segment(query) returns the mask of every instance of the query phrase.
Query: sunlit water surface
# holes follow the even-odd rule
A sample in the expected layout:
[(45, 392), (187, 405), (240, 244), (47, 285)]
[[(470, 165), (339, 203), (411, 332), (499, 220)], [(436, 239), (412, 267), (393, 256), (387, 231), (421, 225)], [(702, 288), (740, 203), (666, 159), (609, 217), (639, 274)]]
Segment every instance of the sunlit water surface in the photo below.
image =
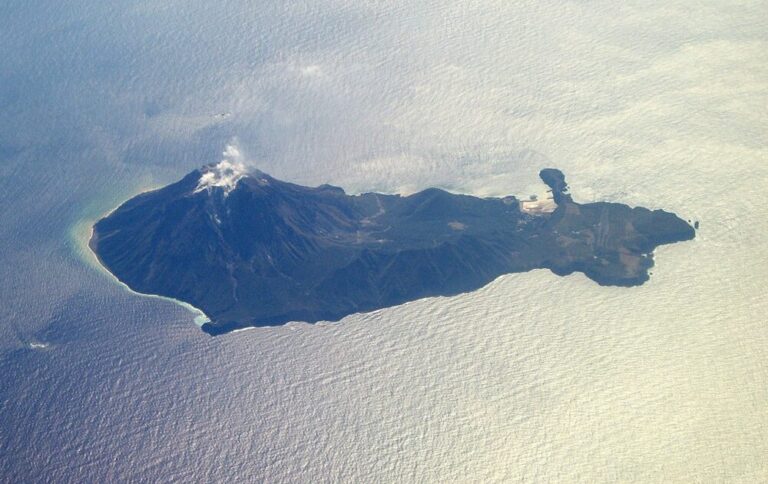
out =
[[(768, 6), (763, 2), (621, 2), (391, 1), (250, 2), (45, 0), (34, 2), (7, 0), (0, 7), (0, 176), (0, 481), (175, 481), (434, 482), (515, 480), (542, 481), (756, 481), (768, 479), (768, 209)], [(423, 300), (329, 324), (292, 324), (209, 338), (194, 325), (194, 314), (170, 301), (133, 295), (97, 266), (85, 245), (93, 221), (139, 191), (172, 182), (199, 165), (217, 160), (230, 142), (239, 146), (253, 164), (276, 177), (312, 185), (330, 182), (354, 191), (375, 190), (410, 192), (430, 185), (478, 195), (529, 194), (542, 189), (535, 174), (545, 165), (563, 169), (578, 201), (608, 200), (671, 210), (702, 225), (695, 241), (659, 248), (651, 282), (633, 289), (599, 287), (579, 274), (562, 278), (545, 271), (505, 276), (471, 295)]]

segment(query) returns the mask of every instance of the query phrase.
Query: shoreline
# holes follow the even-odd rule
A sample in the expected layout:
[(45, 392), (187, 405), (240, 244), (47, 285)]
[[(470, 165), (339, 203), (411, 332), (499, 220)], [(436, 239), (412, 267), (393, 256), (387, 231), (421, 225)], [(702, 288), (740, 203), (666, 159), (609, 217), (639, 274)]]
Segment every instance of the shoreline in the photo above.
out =
[[(186, 302), (172, 298), (155, 294), (142, 293), (134, 290), (122, 281), (104, 265), (98, 255), (93, 249), (91, 245), (94, 235), (94, 224), (111, 214), (121, 206), (122, 203), (94, 218), (82, 218), (70, 228), (70, 234), (76, 254), (86, 265), (105, 275), (124, 289), (135, 295), (169, 301), (184, 308), (194, 315), (193, 321), (199, 329), (205, 324), (211, 322), (210, 318), (201, 310)], [(141, 191), (127, 199), (129, 200), (145, 193), (154, 191), (160, 188), (152, 188)]]

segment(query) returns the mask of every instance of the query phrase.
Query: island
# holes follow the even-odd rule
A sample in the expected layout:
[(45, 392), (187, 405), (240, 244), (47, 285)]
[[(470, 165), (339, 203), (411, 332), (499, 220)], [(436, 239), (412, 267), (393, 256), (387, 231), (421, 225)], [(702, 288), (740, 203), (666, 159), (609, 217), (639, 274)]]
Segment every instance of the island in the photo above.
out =
[(539, 175), (550, 190), (547, 198), (522, 200), (515, 197), (482, 198), (431, 188), (408, 196), (374, 193), (350, 195), (337, 186), (306, 187), (278, 180), (262, 172), (224, 161), (193, 171), (174, 184), (133, 197), (95, 224), (89, 245), (105, 268), (136, 292), (175, 298), (202, 310), (210, 320), (202, 329), (213, 336), (248, 327), (278, 325), (293, 321), (336, 321), (352, 313), (366, 312), (432, 296), (450, 296), (475, 290), (504, 274), (545, 268), (562, 277), (578, 271), (602, 286), (636, 286), (648, 281), (655, 247), (695, 238), (695, 230), (689, 223), (670, 212), (605, 202), (579, 204), (572, 199), (563, 172), (544, 168)]

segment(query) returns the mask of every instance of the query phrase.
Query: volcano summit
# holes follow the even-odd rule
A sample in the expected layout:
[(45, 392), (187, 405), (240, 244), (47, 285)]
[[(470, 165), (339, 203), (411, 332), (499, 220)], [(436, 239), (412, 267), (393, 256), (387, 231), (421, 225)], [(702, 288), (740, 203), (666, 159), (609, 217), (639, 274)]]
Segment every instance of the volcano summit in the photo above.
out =
[(197, 169), (172, 185), (134, 197), (95, 224), (90, 246), (107, 269), (134, 291), (176, 298), (201, 309), (212, 320), (202, 328), (213, 335), (251, 326), (279, 325), (291, 321), (337, 320), (349, 314), (383, 308), (430, 296), (448, 296), (478, 289), (502, 274), (546, 268), (561, 276), (578, 271), (602, 285), (632, 286), (644, 283), (653, 264), (652, 253), (657, 246), (692, 239), (696, 233), (689, 224), (672, 213), (606, 202), (579, 204), (573, 201), (562, 172), (545, 168), (539, 175), (550, 188), (553, 198), (538, 204), (513, 197), (485, 198), (453, 194), (433, 188), (408, 196), (369, 193), (349, 196), (340, 188), (328, 185), (310, 188), (281, 181), (227, 161)]

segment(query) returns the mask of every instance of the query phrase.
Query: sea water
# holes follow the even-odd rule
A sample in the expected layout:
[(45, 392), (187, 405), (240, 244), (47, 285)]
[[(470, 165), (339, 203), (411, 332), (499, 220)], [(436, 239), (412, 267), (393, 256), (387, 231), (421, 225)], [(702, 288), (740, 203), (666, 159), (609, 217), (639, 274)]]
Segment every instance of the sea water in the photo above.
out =
[[(768, 301), (764, 290), (768, 268), (766, 189), (768, 185), (768, 9), (762, 2), (504, 2), (498, 1), (352, 2), (99, 2), (92, 0), (22, 2), (11, 0), (0, 6), (0, 278), (0, 481), (109, 481), (113, 480), (354, 482), (547, 481), (758, 481), (768, 478)], [(203, 164), (218, 160), (228, 144), (238, 146), (249, 162), (275, 177), (305, 184), (333, 183), (351, 191), (407, 192), (431, 186), (480, 195), (528, 195), (541, 189), (536, 172), (547, 165), (564, 170), (577, 202), (606, 200), (669, 210), (702, 225), (694, 241), (658, 248), (650, 282), (630, 289), (598, 286), (579, 274), (561, 278), (543, 270), (501, 277), (480, 291), (449, 298), (432, 298), (316, 326), (297, 323), (210, 338), (194, 324), (195, 314), (172, 302), (131, 293), (88, 259), (87, 235), (94, 220), (145, 188), (170, 183)]]

